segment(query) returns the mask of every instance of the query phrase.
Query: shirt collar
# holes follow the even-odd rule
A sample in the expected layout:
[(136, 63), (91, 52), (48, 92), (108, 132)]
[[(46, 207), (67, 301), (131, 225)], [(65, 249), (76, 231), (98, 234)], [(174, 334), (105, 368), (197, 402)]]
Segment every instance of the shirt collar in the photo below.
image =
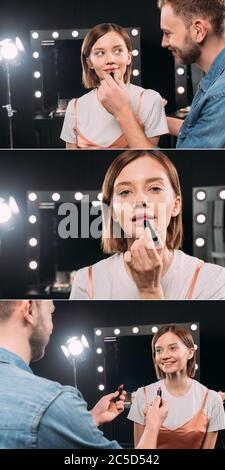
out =
[(205, 92), (222, 73), (225, 69), (225, 49), (224, 47), (218, 55), (217, 55), (210, 68), (208, 72), (201, 80), (199, 84), (199, 87)]
[(4, 363), (13, 364), (18, 367), (31, 373), (33, 373), (33, 372), (30, 367), (26, 364), (24, 360), (16, 354), (4, 348), (0, 348), (0, 364), (1, 362)]

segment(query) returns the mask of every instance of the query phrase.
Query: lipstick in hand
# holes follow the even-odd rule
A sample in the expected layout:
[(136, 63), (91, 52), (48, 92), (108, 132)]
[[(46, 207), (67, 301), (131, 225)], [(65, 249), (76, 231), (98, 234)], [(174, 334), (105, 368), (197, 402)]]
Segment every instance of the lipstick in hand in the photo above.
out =
[(144, 221), (144, 226), (145, 228), (149, 228), (149, 230), (150, 230), (153, 241), (156, 246), (159, 244), (158, 238), (155, 231), (152, 227), (149, 220), (145, 218)]

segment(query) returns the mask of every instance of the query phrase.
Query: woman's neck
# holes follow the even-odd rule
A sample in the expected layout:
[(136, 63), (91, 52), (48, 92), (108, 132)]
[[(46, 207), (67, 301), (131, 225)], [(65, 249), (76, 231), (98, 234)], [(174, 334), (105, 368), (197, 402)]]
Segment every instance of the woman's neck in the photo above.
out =
[(177, 396), (184, 395), (190, 390), (192, 384), (192, 380), (191, 378), (187, 376), (186, 371), (185, 373), (179, 372), (180, 373), (172, 374), (168, 374), (164, 380), (165, 388), (166, 386), (167, 391), (173, 395)]

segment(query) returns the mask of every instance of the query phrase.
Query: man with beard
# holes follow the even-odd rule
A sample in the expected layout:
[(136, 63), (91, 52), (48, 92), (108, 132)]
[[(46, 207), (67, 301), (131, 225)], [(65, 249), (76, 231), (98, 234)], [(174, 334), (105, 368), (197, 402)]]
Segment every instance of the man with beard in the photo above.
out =
[[(163, 32), (162, 46), (170, 49), (179, 64), (197, 64), (205, 75), (199, 84), (198, 89), (193, 100), (191, 110), (184, 121), (170, 117), (168, 117), (168, 126), (171, 135), (178, 136), (176, 148), (225, 148), (224, 116), (225, 102), (225, 40), (224, 36), (225, 14), (225, 0), (157, 0), (161, 11), (161, 28)], [(134, 148), (149, 148), (149, 142), (145, 135), (140, 123), (132, 111), (126, 85), (120, 80), (115, 77), (114, 81), (109, 79), (102, 95), (102, 103), (107, 110), (113, 114), (120, 126), (132, 135)]]
[[(73, 387), (60, 384), (34, 375), (28, 364), (43, 357), (47, 345), (53, 328), (52, 318), (54, 307), (52, 300), (16, 300), (14, 301), (0, 301), (0, 443), (0, 448), (5, 449), (45, 449), (81, 449), (85, 448), (100, 449), (120, 449), (119, 443), (107, 440), (97, 426), (115, 419), (124, 410), (124, 392), (120, 397), (118, 391), (104, 396), (100, 400), (90, 412), (87, 411), (87, 406), (80, 392)], [(167, 414), (167, 406), (165, 402), (160, 408), (160, 398), (156, 397), (146, 419), (146, 430), (137, 447), (142, 448), (155, 447), (160, 426)]]
[(225, 0), (158, 0), (158, 5), (161, 10), (161, 28), (163, 32), (162, 47), (167, 48), (171, 51), (178, 64), (190, 65), (194, 63), (204, 72), (204, 76), (200, 82), (192, 103), (191, 109), (184, 122), (182, 120), (169, 117), (168, 122), (170, 133), (178, 137), (176, 148), (225, 148), (224, 118), (225, 100), (225, 40), (224, 36), (225, 14)]

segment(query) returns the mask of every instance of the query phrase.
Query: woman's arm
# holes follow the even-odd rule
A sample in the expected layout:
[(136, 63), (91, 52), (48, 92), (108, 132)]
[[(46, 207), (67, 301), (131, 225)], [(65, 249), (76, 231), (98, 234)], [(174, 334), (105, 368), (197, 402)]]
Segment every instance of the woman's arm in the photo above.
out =
[(159, 140), (160, 136), (154, 136), (156, 137), (147, 138), (149, 139), (150, 147), (150, 148), (155, 147), (157, 147)]
[(218, 433), (217, 431), (212, 431), (214, 432), (207, 432), (204, 439), (202, 447), (202, 449), (214, 449), (215, 447), (216, 442)]
[(136, 448), (144, 431), (145, 426), (134, 422), (134, 444), (135, 448)]
[(78, 149), (78, 148), (77, 144), (70, 143), (66, 142), (66, 149)]

